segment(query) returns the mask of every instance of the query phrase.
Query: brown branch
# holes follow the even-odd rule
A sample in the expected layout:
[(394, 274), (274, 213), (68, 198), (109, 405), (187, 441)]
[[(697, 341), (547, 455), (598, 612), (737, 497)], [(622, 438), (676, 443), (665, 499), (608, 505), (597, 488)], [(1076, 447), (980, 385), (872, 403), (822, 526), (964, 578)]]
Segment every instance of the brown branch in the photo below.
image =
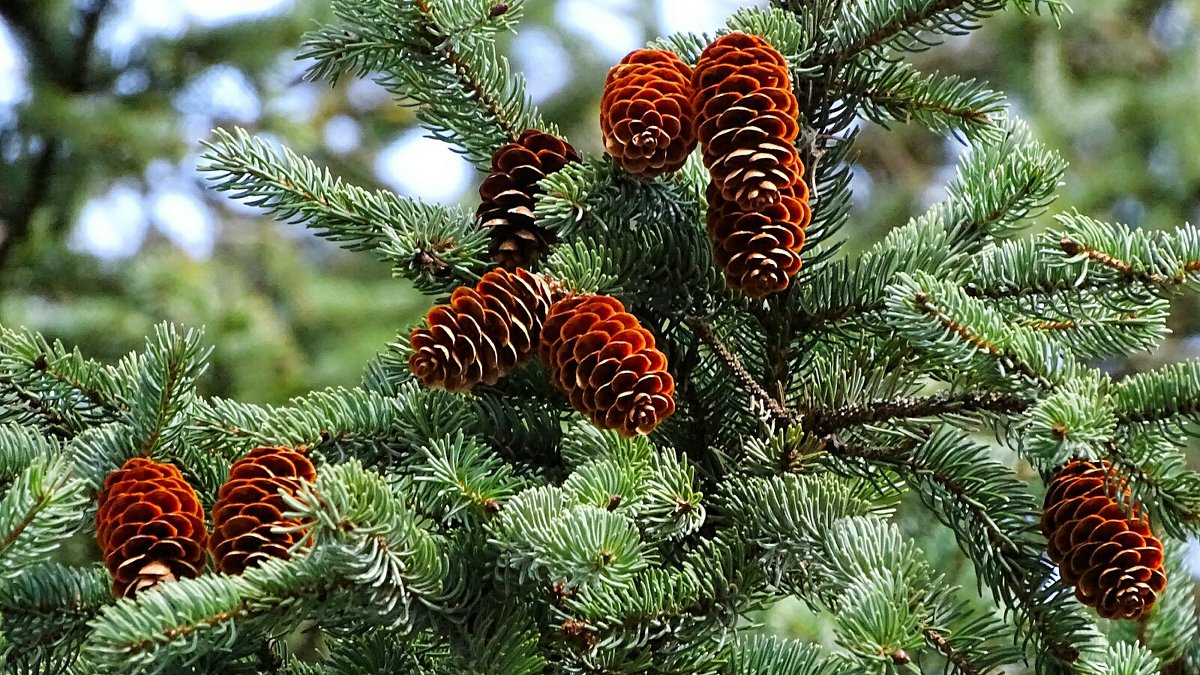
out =
[[(991, 116), (987, 113), (968, 107), (957, 108), (918, 97), (905, 94), (903, 90), (869, 86), (863, 89), (857, 89), (845, 80), (839, 79), (834, 84), (842, 93), (853, 93), (862, 98), (868, 99), (880, 106), (896, 105), (932, 111), (961, 120), (965, 123), (980, 125), (985, 125), (991, 123)], [(906, 118), (900, 121), (909, 122)]]
[(479, 100), (500, 126), (509, 140), (515, 140), (523, 130), (505, 115), (505, 109), (492, 93), (488, 91), (476, 76), (470, 65), (466, 63), (458, 53), (446, 46), (446, 41), (438, 36), (434, 28), (438, 27), (428, 0), (416, 0), (415, 5), (424, 17), (426, 24), (425, 28), (427, 43), (430, 49), (439, 52), (443, 59), (454, 68), (455, 73), (465, 86), (468, 97)]
[(959, 672), (963, 675), (979, 675), (980, 671), (952, 646), (947, 641), (941, 633), (933, 629), (926, 629), (924, 633), (927, 640), (936, 649), (945, 656), (948, 661), (958, 668)]
[(1044, 376), (1022, 361), (1014, 354), (993, 344), (983, 336), (974, 334), (970, 328), (960, 323), (932, 303), (926, 293), (919, 292), (915, 295), (914, 300), (919, 310), (938, 321), (943, 327), (957, 335), (965, 342), (1030, 379), (1043, 388), (1052, 388), (1054, 384)]
[(864, 301), (855, 304), (835, 307), (830, 307), (814, 312), (801, 311), (797, 313), (793, 324), (797, 332), (808, 332), (830, 323), (836, 323), (856, 316), (884, 310), (887, 305), (881, 301)]
[(736, 355), (719, 339), (708, 324), (700, 317), (688, 317), (685, 322), (694, 330), (697, 335), (714, 353), (730, 372), (749, 393), (769, 410), (774, 418), (789, 425), (799, 421), (799, 416), (797, 412), (789, 409), (769, 394), (753, 377), (747, 370)]
[(1123, 277), (1130, 280), (1137, 281), (1149, 286), (1156, 286), (1177, 287), (1186, 283), (1188, 274), (1200, 272), (1200, 260), (1186, 261), (1180, 271), (1170, 276), (1166, 276), (1137, 269), (1130, 263), (1105, 252), (1075, 241), (1069, 237), (1063, 236), (1059, 243), (1061, 250), (1069, 256), (1085, 255), (1089, 259), (1115, 271)]
[(44, 418), (48, 426), (47, 431), (57, 437), (64, 439), (72, 438), (73, 434), (70, 430), (72, 426), (60, 411), (48, 405), (44, 399), (30, 392), (9, 376), (2, 376), (0, 380), (0, 386), (9, 389), (18, 401), (26, 405), (31, 412)]
[(71, 471), (69, 470), (63, 474), (62, 481), (54, 485), (44, 486), (42, 491), (36, 496), (35, 501), (28, 511), (0, 543), (0, 554), (2, 554), (16, 543), (22, 532), (30, 526), (37, 517), (39, 513), (49, 506), (53, 496), (54, 491), (66, 483), (71, 478)]
[(1024, 411), (1035, 402), (1032, 398), (994, 392), (969, 391), (961, 393), (941, 393), (922, 398), (906, 398), (867, 402), (834, 409), (815, 409), (805, 414), (805, 427), (811, 433), (822, 436), (850, 426), (880, 422), (898, 418), (920, 418), (953, 413), (976, 412), (992, 412), (1002, 414), (1016, 414)]

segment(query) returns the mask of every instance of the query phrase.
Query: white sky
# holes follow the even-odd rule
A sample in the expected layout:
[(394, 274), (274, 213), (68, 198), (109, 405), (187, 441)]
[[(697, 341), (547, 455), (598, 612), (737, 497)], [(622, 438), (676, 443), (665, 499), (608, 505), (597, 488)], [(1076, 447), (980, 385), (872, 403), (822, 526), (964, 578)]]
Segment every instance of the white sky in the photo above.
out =
[[(119, 259), (135, 254), (152, 226), (193, 256), (204, 257), (213, 251), (216, 221), (199, 194), (192, 156), (176, 167), (159, 162), (147, 193), (131, 182), (120, 183), (93, 198), (83, 209), (70, 245), (107, 259)], [(746, 4), (743, 0), (656, 0), (648, 15), (645, 0), (559, 0), (554, 16), (572, 36), (607, 60), (616, 61), (649, 39), (634, 16), (654, 16), (662, 33), (681, 31), (713, 31), (735, 9)], [(119, 64), (139, 41), (153, 37), (174, 37), (194, 28), (291, 11), (298, 0), (125, 0), (98, 37), (98, 44)], [(403, 133), (377, 155), (374, 169), (382, 182), (398, 192), (433, 202), (459, 200), (473, 177), (473, 168), (451, 149), (414, 129)], [(210, 68), (190, 85), (176, 101), (183, 130), (197, 142), (206, 136), (213, 116), (252, 125), (262, 113), (263, 105), (295, 107), (293, 119), (306, 119), (313, 97), (300, 88), (280, 101), (260, 101), (235, 64)], [(544, 30), (531, 26), (519, 29), (512, 54), (517, 68), (526, 74), (529, 94), (537, 103), (551, 98), (571, 81), (564, 45)], [(14, 51), (11, 37), (0, 27), (0, 125), (9, 123), (12, 107), (24, 98), (24, 66)], [(320, 132), (325, 144), (332, 152), (348, 153), (359, 145), (362, 134), (350, 117), (331, 119)], [(381, 94), (376, 86), (366, 84), (354, 87), (351, 98), (369, 102)], [(555, 0), (527, 0), (530, 5)]]

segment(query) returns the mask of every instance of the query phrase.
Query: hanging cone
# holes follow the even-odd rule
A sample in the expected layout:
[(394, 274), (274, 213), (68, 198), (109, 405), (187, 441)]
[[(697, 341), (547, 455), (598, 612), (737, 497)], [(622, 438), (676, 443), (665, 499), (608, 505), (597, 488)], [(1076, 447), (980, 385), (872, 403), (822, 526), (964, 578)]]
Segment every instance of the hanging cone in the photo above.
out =
[(294, 495), (303, 483), (310, 483), (316, 479), (315, 469), (301, 448), (275, 447), (258, 447), (234, 463), (213, 507), (213, 533), (211, 548), (219, 569), (226, 574), (238, 574), (268, 558), (288, 558), (290, 549), (301, 540), (302, 534), (297, 531), (282, 532), (277, 529), (300, 525), (299, 521), (282, 516), (287, 508), (279, 491)]
[(176, 466), (136, 456), (107, 477), (98, 498), (96, 521), (97, 540), (106, 566), (113, 578), (112, 591), (115, 597), (129, 597), (161, 583), (199, 576), (203, 568), (207, 538), (201, 505), (194, 490), (184, 479)]
[(486, 274), (475, 287), (458, 287), (452, 294), (449, 304), (435, 306), (427, 315), (427, 327), (414, 329), (410, 337), (413, 353), (409, 360), (410, 370), (425, 386), (455, 392), (467, 391), (481, 382), (490, 386), (534, 354), (539, 333), (551, 303), (551, 287), (538, 275), (519, 269), (514, 274), (499, 268)]
[(481, 201), (476, 214), (482, 227), (489, 228), (491, 235), (490, 253), (499, 265), (511, 271), (519, 267), (531, 268), (556, 240), (552, 232), (535, 224), (534, 209), (540, 190), (537, 184), (542, 178), (563, 168), (567, 163), (579, 161), (580, 157), (569, 143), (552, 135), (531, 129), (521, 133), (516, 141), (502, 146), (493, 154), (490, 172), (479, 188)]
[(691, 68), (673, 53), (663, 50), (639, 49), (629, 54), (608, 72), (601, 104), (600, 123), (606, 150), (630, 174), (651, 177), (678, 170), (696, 145), (695, 120), (692, 99)]
[(1058, 471), (1048, 487), (1041, 526), (1047, 539), (1049, 557), (1059, 565), (1063, 580), (1075, 587), (1075, 595), (1080, 602), (1095, 608), (1102, 617), (1137, 620), (1150, 610), (1167, 583), (1163, 568), (1163, 546), (1151, 530), (1146, 517), (1135, 503), (1128, 514), (1122, 507), (1129, 500), (1129, 490), (1117, 476), (1110, 463), (1075, 460)]
[(802, 179), (804, 169), (794, 144), (799, 131), (797, 99), (792, 91), (787, 63), (782, 55), (761, 38), (743, 33), (732, 33), (717, 39), (704, 50), (695, 68), (692, 79), (699, 137), (704, 161), (723, 200), (735, 204), (744, 211), (756, 211), (779, 200), (789, 187)]
[(666, 370), (667, 362), (665, 355), (655, 347), (654, 337), (613, 297), (597, 295), (574, 295), (553, 304), (541, 334), (540, 353), (551, 369), (556, 385), (567, 394), (574, 408), (585, 414), (599, 427), (616, 430), (624, 436), (647, 434), (674, 412), (674, 380)]
[(708, 207), (706, 218), (708, 229), (714, 248), (714, 259), (723, 272), (729, 286), (751, 297), (762, 297), (785, 289), (802, 264), (800, 253), (805, 241), (805, 230), (811, 218), (804, 182), (785, 190), (778, 201), (758, 210), (746, 211), (721, 197), (716, 187), (710, 183), (707, 191)]

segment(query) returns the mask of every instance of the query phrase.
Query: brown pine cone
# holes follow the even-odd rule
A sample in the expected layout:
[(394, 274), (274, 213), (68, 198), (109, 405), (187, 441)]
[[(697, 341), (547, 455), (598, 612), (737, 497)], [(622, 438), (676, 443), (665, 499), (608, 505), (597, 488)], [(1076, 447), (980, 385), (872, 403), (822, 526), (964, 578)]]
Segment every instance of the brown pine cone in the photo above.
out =
[(1163, 568), (1163, 546), (1151, 531), (1146, 516), (1139, 513), (1139, 505), (1131, 505), (1132, 518), (1121, 506), (1128, 503), (1130, 489), (1118, 477), (1108, 461), (1098, 462), (1075, 460), (1059, 470), (1050, 484), (1045, 499), (1041, 528), (1047, 539), (1049, 557), (1059, 565), (1063, 580), (1076, 587), (1075, 594), (1079, 602), (1094, 607), (1103, 618), (1138, 619), (1150, 610), (1167, 583)]
[(534, 211), (536, 198), (540, 191), (537, 184), (542, 178), (563, 168), (567, 163), (579, 161), (579, 156), (569, 143), (552, 135), (531, 128), (521, 133), (515, 141), (501, 147), (493, 154), (490, 173), (478, 188), (481, 200), (476, 216), (482, 227), (490, 228), (491, 236), (490, 253), (499, 265), (511, 271), (519, 267), (532, 267), (556, 240), (554, 233), (535, 224)]
[(556, 302), (552, 307), (541, 333), (540, 355), (551, 369), (556, 385), (567, 394), (574, 408), (587, 415), (598, 427), (616, 430), (626, 437), (648, 433), (674, 412), (674, 380), (666, 370), (667, 361), (664, 354), (656, 348), (653, 335), (613, 297), (599, 295), (573, 295)]
[(752, 297), (762, 297), (785, 289), (802, 264), (799, 253), (805, 241), (805, 230), (811, 218), (806, 185), (802, 181), (783, 190), (779, 200), (758, 210), (744, 210), (722, 198), (718, 189), (711, 182), (707, 190), (708, 207), (706, 217), (709, 233), (713, 243), (715, 261), (723, 272), (730, 287)]
[(629, 54), (608, 72), (601, 104), (600, 124), (606, 149), (625, 170), (631, 174), (651, 177), (678, 170), (696, 145), (695, 118), (692, 100), (691, 68), (673, 53), (663, 50), (639, 49)]
[(296, 531), (281, 532), (275, 529), (297, 526), (299, 521), (282, 516), (287, 508), (279, 491), (294, 495), (302, 484), (314, 481), (317, 474), (312, 464), (304, 454), (304, 448), (272, 447), (258, 447), (233, 464), (228, 480), (222, 485), (212, 511), (213, 523), (212, 551), (219, 569), (226, 574), (238, 574), (270, 557), (288, 559), (290, 549), (301, 540), (302, 534)]
[(449, 304), (435, 306), (427, 315), (428, 328), (415, 328), (411, 335), (413, 353), (409, 360), (410, 370), (425, 386), (455, 392), (467, 391), (480, 382), (491, 385), (530, 357), (535, 350), (539, 334), (551, 303), (551, 288), (541, 277), (519, 268), (514, 273), (498, 268), (486, 274), (475, 287), (458, 287), (452, 294)]
[(694, 71), (692, 80), (698, 133), (705, 163), (724, 200), (735, 203), (744, 211), (754, 211), (779, 200), (787, 187), (800, 180), (805, 172), (794, 143), (799, 131), (797, 120), (798, 102), (791, 88), (787, 63), (782, 55), (761, 38), (743, 33), (732, 33), (717, 39), (704, 50)]
[(98, 497), (96, 520), (97, 539), (106, 566), (113, 578), (112, 591), (115, 597), (130, 597), (159, 583), (197, 577), (203, 569), (207, 539), (202, 507), (193, 488), (186, 482), (176, 466), (136, 456), (108, 476)]

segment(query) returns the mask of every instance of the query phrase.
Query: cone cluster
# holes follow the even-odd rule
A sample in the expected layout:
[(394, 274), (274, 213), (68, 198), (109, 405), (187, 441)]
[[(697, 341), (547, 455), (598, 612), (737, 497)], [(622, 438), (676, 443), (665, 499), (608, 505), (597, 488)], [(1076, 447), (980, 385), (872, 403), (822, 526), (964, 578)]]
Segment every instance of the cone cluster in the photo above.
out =
[(703, 160), (710, 173), (707, 222), (717, 261), (731, 287), (755, 298), (785, 289), (801, 266), (800, 254), (811, 217), (803, 165), (794, 144), (799, 131), (797, 99), (792, 91), (787, 62), (781, 54), (760, 37), (733, 32), (716, 40), (703, 51), (692, 76), (698, 134)]
[(212, 511), (213, 527), (211, 549), (219, 570), (228, 574), (237, 574), (269, 557), (287, 559), (293, 546), (301, 541), (302, 532), (279, 530), (300, 525), (299, 521), (282, 516), (287, 509), (280, 491), (294, 495), (303, 484), (314, 481), (317, 473), (302, 448), (258, 447), (232, 465), (228, 479), (220, 490)]
[(696, 145), (695, 114), (693, 107), (691, 81), (692, 69), (677, 56), (666, 50), (640, 49), (629, 54), (610, 70), (606, 78), (601, 105), (600, 124), (606, 150), (628, 173), (649, 178), (680, 169)]
[(275, 530), (300, 524), (281, 515), (286, 509), (280, 490), (294, 495), (302, 483), (315, 480), (316, 472), (311, 462), (303, 455), (304, 448), (260, 447), (233, 464), (228, 481), (222, 486), (212, 512), (214, 529), (211, 540), (205, 526), (203, 508), (195, 491), (174, 465), (135, 456), (106, 477), (98, 499), (96, 522), (97, 541), (112, 579), (112, 591), (115, 597), (129, 597), (163, 583), (199, 576), (204, 568), (209, 544), (221, 572), (237, 574), (269, 557), (287, 558), (302, 534)]
[(1058, 470), (1049, 486), (1045, 501), (1041, 527), (1048, 541), (1048, 554), (1059, 565), (1063, 581), (1074, 586), (1077, 599), (1082, 603), (1095, 608), (1101, 617), (1137, 620), (1148, 612), (1167, 584), (1163, 568), (1163, 546), (1151, 530), (1146, 517), (1135, 503), (1126, 511), (1130, 491), (1117, 476), (1109, 462), (1076, 460)]
[(428, 387), (462, 392), (479, 383), (494, 384), (536, 351), (550, 369), (556, 386), (567, 394), (572, 405), (602, 428), (615, 429), (625, 436), (648, 433), (674, 412), (674, 378), (666, 371), (667, 359), (655, 346), (654, 336), (617, 300), (609, 296), (572, 294), (558, 299), (550, 284), (539, 276), (520, 270), (514, 274), (498, 269), (490, 273), (475, 287), (456, 288), (450, 304), (437, 306), (429, 314), (428, 327), (413, 330), (409, 370)]
[(493, 153), (489, 174), (479, 187), (480, 203), (476, 216), (482, 227), (489, 228), (491, 235), (490, 253), (499, 265), (511, 271), (519, 267), (531, 268), (555, 240), (554, 233), (537, 225), (534, 216), (536, 197), (541, 193), (537, 183), (548, 175), (562, 169), (567, 163), (579, 161), (580, 157), (571, 145), (558, 137), (530, 128), (521, 133), (516, 140), (501, 147)]
[(130, 597), (159, 583), (198, 576), (203, 568), (207, 538), (202, 507), (195, 492), (174, 465), (138, 457), (128, 460), (120, 469), (108, 475), (99, 496), (96, 523), (97, 539), (107, 568), (113, 578), (112, 591), (116, 597)]
[(555, 383), (569, 398), (574, 408), (584, 413), (599, 427), (616, 430), (625, 437), (648, 433), (674, 412), (674, 380), (666, 370), (667, 358), (656, 348), (653, 335), (613, 297), (599, 295), (576, 295), (561, 300), (552, 307), (542, 331), (540, 352), (552, 371)]
[(426, 327), (415, 329), (410, 336), (413, 352), (409, 361), (410, 370), (425, 386), (455, 392), (466, 392), (479, 383), (491, 385), (535, 353), (537, 339), (551, 303), (551, 289), (541, 277), (521, 269), (511, 272), (499, 268), (484, 275), (476, 286), (455, 288), (448, 304), (437, 305), (427, 314)]

